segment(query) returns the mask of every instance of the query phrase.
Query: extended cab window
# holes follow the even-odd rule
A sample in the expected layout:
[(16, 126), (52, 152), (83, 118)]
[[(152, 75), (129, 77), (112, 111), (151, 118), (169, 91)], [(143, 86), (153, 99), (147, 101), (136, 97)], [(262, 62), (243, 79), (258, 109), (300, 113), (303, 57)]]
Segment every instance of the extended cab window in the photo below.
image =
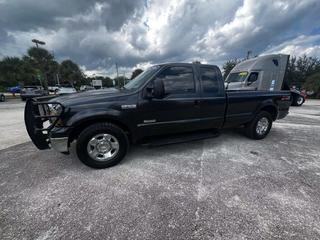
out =
[(219, 90), (219, 81), (218, 77), (219, 77), (216, 70), (206, 67), (200, 67), (202, 86), (203, 92), (217, 93)]
[(182, 93), (195, 92), (195, 85), (192, 67), (182, 67), (178, 66), (176, 67), (169, 67), (167, 68), (159, 74), (156, 78), (159, 78), (163, 80), (165, 92), (167, 94), (177, 94)]

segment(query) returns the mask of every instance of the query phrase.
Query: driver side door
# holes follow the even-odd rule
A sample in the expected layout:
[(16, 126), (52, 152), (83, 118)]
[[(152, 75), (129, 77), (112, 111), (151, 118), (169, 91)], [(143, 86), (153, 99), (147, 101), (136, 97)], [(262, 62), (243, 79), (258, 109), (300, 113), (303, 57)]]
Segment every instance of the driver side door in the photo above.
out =
[(140, 99), (138, 108), (139, 112), (137, 128), (140, 136), (147, 136), (168, 134), (186, 131), (190, 129), (194, 130), (199, 127), (200, 106), (199, 85), (194, 73), (193, 65), (179, 66), (170, 65), (161, 70), (150, 83), (152, 86), (154, 80), (158, 78), (163, 81), (164, 85), (165, 96), (161, 99), (153, 98), (146, 99), (142, 97)]

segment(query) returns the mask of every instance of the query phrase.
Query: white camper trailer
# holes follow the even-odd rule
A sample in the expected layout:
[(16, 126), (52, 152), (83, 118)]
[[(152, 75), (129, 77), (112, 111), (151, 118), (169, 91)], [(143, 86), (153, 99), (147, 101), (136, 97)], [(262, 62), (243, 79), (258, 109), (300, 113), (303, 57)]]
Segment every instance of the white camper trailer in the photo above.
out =
[(226, 88), (229, 90), (261, 90), (278, 91), (282, 89), (283, 81), (289, 57), (289, 55), (279, 54), (275, 54), (271, 55), (267, 55), (254, 58), (244, 61), (236, 65), (229, 74), (226, 80)]

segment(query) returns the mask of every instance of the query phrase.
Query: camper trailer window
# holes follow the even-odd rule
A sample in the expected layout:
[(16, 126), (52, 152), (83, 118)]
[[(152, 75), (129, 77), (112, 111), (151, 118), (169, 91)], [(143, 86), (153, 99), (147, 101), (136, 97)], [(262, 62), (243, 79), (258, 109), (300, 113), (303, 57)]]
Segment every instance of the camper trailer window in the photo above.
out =
[(248, 74), (248, 72), (240, 72), (236, 73), (231, 73), (227, 79), (227, 82), (231, 83), (232, 82), (241, 82), (245, 80)]

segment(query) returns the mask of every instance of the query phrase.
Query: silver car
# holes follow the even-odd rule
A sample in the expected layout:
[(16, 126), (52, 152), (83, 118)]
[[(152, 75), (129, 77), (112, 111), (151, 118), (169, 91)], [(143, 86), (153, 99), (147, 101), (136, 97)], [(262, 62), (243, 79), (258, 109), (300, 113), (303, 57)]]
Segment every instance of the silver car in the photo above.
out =
[(20, 95), (20, 96), (23, 102), (29, 98), (39, 97), (48, 95), (48, 91), (44, 90), (42, 86), (26, 86), (21, 90)]

